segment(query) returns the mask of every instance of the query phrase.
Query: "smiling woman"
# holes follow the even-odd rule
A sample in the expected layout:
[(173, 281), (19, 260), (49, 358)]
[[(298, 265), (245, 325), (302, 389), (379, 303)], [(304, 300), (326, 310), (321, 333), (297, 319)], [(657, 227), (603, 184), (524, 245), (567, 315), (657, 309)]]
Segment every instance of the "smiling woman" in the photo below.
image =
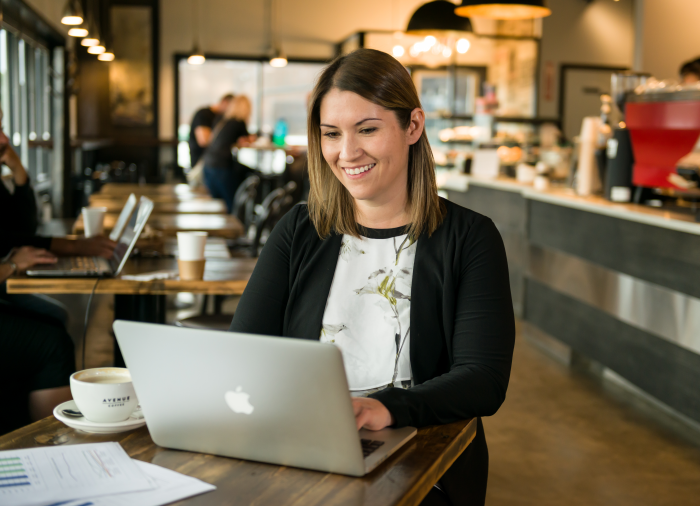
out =
[(424, 113), (408, 72), (396, 59), (379, 51), (361, 49), (335, 60), (323, 71), (312, 94), (308, 117), (310, 192), (308, 205), (297, 205), (272, 231), (240, 302), (231, 327), (232, 331), (302, 338), (335, 345), (341, 350), (358, 429), (379, 430), (388, 427), (436, 425), (477, 417), (477, 435), (421, 504), (425, 505), (484, 505), (488, 471), (488, 451), (480, 417), (494, 414), (503, 402), (508, 384), (515, 333), (507, 263), (502, 240), (491, 219), (438, 198), (432, 154), (424, 130)]

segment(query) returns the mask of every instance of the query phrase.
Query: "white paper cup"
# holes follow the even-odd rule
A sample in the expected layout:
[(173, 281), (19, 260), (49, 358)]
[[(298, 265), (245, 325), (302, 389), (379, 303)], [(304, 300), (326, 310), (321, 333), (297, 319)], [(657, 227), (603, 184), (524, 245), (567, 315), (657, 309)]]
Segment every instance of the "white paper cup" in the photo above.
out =
[(70, 376), (70, 387), (73, 398), (79, 409), (87, 420), (99, 423), (112, 423), (127, 420), (139, 403), (136, 396), (129, 371), (124, 368), (107, 367), (78, 371)]
[(205, 259), (204, 254), (207, 236), (207, 232), (177, 232), (178, 246), (178, 258), (182, 261), (200, 261)]
[(83, 207), (82, 213), (85, 237), (92, 237), (102, 235), (103, 231), (104, 218), (107, 208), (103, 207)]

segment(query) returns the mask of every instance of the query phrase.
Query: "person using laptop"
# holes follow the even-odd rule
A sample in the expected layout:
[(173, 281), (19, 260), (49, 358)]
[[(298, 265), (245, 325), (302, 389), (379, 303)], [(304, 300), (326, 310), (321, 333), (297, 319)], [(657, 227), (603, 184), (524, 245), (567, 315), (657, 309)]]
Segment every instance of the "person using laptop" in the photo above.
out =
[(378, 50), (360, 49), (334, 60), (321, 74), (311, 95), (308, 117), (310, 196), (307, 204), (296, 205), (273, 230), (261, 254), (231, 324), (230, 331), (298, 338), (336, 344), (341, 349), (358, 428), (377, 430), (387, 427), (424, 426), (478, 417), (477, 436), (424, 500), (424, 505), (484, 504), (488, 472), (488, 454), (481, 417), (493, 415), (504, 401), (510, 373), (515, 331), (507, 262), (502, 240), (491, 219), (438, 197), (432, 152), (424, 128), (425, 115), (410, 75), (396, 59)]
[[(7, 257), (15, 247), (30, 246), (46, 250), (60, 256), (78, 256), (76, 255), (111, 257), (116, 243), (105, 237), (72, 239), (56, 237), (45, 237), (37, 235), (38, 217), (35, 195), (28, 174), (19, 157), (11, 145), (9, 139), (2, 129), (3, 110), (0, 108), (0, 163), (8, 168), (11, 173), (10, 177), (3, 178), (0, 187), (0, 259)], [(42, 295), (16, 295), (8, 294), (3, 281), (0, 285), (0, 301), (56, 319), (64, 325), (67, 320), (67, 311), (62, 305), (53, 299)]]

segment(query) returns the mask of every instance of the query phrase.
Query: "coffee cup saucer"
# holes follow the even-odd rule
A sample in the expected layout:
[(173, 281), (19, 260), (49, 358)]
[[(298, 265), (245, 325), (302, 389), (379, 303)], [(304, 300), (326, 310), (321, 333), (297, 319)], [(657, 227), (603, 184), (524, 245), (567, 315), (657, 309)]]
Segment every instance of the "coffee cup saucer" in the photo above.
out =
[(138, 428), (146, 424), (146, 422), (142, 415), (140, 410), (134, 411), (130, 417), (126, 420), (118, 422), (93, 422), (88, 420), (84, 417), (71, 417), (63, 414), (62, 411), (67, 409), (72, 410), (79, 411), (75, 402), (71, 400), (58, 405), (54, 408), (53, 413), (54, 417), (68, 426), (75, 429), (90, 433), (99, 433), (103, 434), (110, 433), (116, 433), (128, 431)]

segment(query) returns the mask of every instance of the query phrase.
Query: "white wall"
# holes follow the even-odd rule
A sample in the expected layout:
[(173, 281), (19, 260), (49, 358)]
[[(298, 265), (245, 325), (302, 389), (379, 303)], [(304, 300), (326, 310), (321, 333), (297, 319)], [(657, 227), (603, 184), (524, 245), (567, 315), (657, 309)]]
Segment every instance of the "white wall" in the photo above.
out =
[[(594, 0), (589, 3), (584, 0), (548, 0), (553, 14), (543, 20), (543, 33), (541, 51), (540, 85), (539, 94), (539, 115), (543, 117), (556, 117), (557, 113), (559, 83), (558, 79), (559, 67), (562, 63), (569, 64), (584, 64), (606, 66), (632, 67), (634, 46), (633, 0)], [(548, 65), (554, 70), (553, 78), (547, 76)], [(552, 92), (547, 96), (547, 79)], [(663, 3), (669, 0), (656, 0)], [(695, 2), (700, 0), (684, 0)]]
[(700, 57), (700, 0), (636, 0), (643, 4), (643, 8), (639, 70), (649, 72), (659, 79), (677, 79), (680, 66), (687, 61)]

